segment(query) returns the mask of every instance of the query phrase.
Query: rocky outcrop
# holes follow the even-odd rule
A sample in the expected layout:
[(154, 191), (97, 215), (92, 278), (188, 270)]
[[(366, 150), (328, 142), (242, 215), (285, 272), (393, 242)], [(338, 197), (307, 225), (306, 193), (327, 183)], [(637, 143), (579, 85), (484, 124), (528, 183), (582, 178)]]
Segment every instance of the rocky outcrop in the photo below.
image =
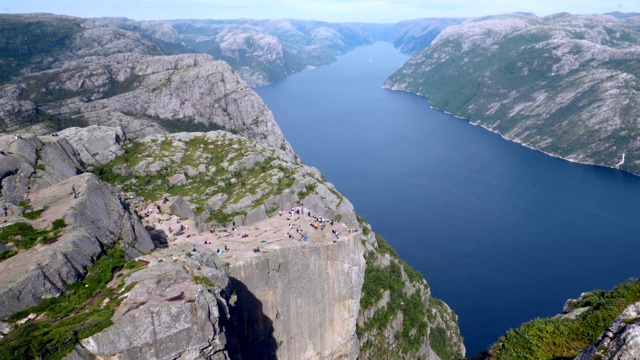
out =
[[(45, 142), (34, 136), (15, 137), (2, 135), (0, 142), (7, 149), (0, 159), (0, 167), (3, 171), (2, 180), (3, 200), (10, 210), (6, 219), (10, 223), (25, 222), (37, 229), (50, 229), (55, 220), (62, 219), (66, 225), (55, 238), (0, 262), (0, 319), (5, 319), (16, 312), (38, 304), (42, 299), (60, 295), (67, 289), (67, 285), (82, 279), (93, 262), (109, 247), (120, 246), (129, 258), (135, 258), (156, 248), (148, 233), (137, 218), (124, 207), (115, 191), (91, 174), (76, 175), (81, 161), (72, 145), (65, 139), (60, 138), (50, 142)], [(30, 220), (23, 217), (23, 203), (28, 203), (30, 209), (41, 212), (36, 220)]]
[(207, 247), (182, 244), (154, 254), (148, 259), (152, 262), (143, 269), (129, 275), (125, 281), (125, 288), (132, 287), (112, 317), (113, 325), (103, 331), (81, 341), (67, 359), (115, 358), (120, 359), (221, 359), (238, 358), (238, 345), (234, 342), (227, 299), (231, 289), (226, 266)]
[(90, 126), (84, 128), (72, 128), (63, 130), (56, 134), (56, 136), (67, 140), (74, 148), (84, 166), (91, 165), (103, 164), (113, 160), (118, 156), (124, 154), (121, 144), (125, 139), (125, 134), (123, 129), (118, 127)]
[[(267, 253), (231, 266), (230, 273), (233, 282), (241, 287), (234, 287), (238, 300), (232, 312), (240, 325), (238, 339), (243, 350), (243, 358), (322, 359), (357, 358), (359, 346), (355, 333), (364, 269), (363, 247), (358, 237), (352, 236), (333, 244), (290, 247)], [(263, 316), (270, 321), (260, 321)]]
[(431, 296), (430, 288), (423, 277), (402, 261), (388, 244), (380, 237), (371, 232), (368, 224), (361, 223), (362, 234), (361, 239), (366, 248), (365, 254), (366, 268), (362, 290), (361, 306), (357, 321), (357, 332), (360, 343), (360, 358), (373, 359), (386, 359), (390, 358), (407, 359), (423, 358), (433, 360), (456, 359), (464, 358), (466, 352), (457, 323), (457, 316), (445, 303)]
[(635, 359), (640, 358), (640, 327), (639, 323), (640, 315), (640, 303), (635, 303), (626, 308), (622, 314), (615, 319), (613, 323), (609, 325), (605, 331), (596, 342), (589, 346), (578, 355), (574, 360), (590, 360), (594, 359), (609, 360)]
[(634, 115), (640, 106), (636, 90), (640, 84), (640, 74), (635, 65), (640, 57), (640, 28), (637, 17), (621, 19), (606, 15), (574, 15), (563, 13), (540, 18), (527, 14), (514, 14), (475, 19), (444, 29), (427, 49), (418, 53), (386, 81), (384, 86), (392, 89), (409, 91), (429, 97), (432, 106), (468, 119), (473, 123), (499, 133), (506, 138), (555, 156), (578, 162), (618, 168), (640, 174), (640, 127)]
[[(49, 114), (64, 119), (76, 119), (75, 122), (118, 127), (129, 137), (141, 137), (156, 133), (167, 133), (166, 127), (188, 129), (189, 125), (231, 131), (285, 151), (291, 156), (295, 156), (291, 147), (282, 134), (271, 113), (262, 101), (233, 71), (226, 63), (213, 60), (209, 55), (192, 55), (158, 56), (127, 64), (118, 64), (105, 73), (104, 65), (74, 68), (73, 78), (68, 72), (59, 71), (51, 72), (54, 80), (48, 83), (48, 87), (87, 95), (82, 102), (77, 98), (61, 99), (57, 105), (48, 107)], [(19, 112), (13, 115), (7, 113), (5, 124), (20, 124)], [(27, 81), (23, 91), (29, 93), (29, 86), (38, 84), (39, 78), (33, 77), (33, 82)], [(21, 102), (15, 97), (7, 106), (18, 106)], [(38, 101), (37, 94), (30, 97), (34, 102)], [(108, 97), (110, 92), (120, 93)]]
[[(264, 103), (226, 63), (213, 60), (212, 56), (195, 54), (169, 56), (167, 47), (186, 46), (178, 39), (178, 35), (168, 23), (140, 23), (126, 19), (88, 19), (35, 15), (0, 18), (0, 21), (14, 22), (16, 27), (33, 21), (34, 31), (55, 24), (56, 28), (47, 34), (65, 37), (56, 49), (56, 61), (22, 70), (25, 74), (0, 88), (0, 123), (3, 131), (15, 132), (35, 123), (43, 124), (52, 132), (71, 126), (102, 125), (118, 127), (129, 137), (140, 137), (169, 131), (203, 129), (209, 130), (222, 129), (243, 135), (285, 151), (291, 156), (296, 156)], [(1, 61), (8, 62), (20, 57), (11, 48), (4, 52)], [(271, 59), (277, 49), (267, 48), (262, 53)], [(47, 55), (43, 49), (33, 54), (33, 59)], [(15, 47), (31, 45), (18, 41)], [(57, 41), (44, 37), (44, 41)], [(47, 132), (41, 128), (38, 133)]]
[[(199, 207), (201, 212), (197, 218), (201, 230), (207, 229), (212, 221), (221, 226), (234, 221), (242, 225), (249, 225), (265, 219), (279, 209), (285, 209), (302, 204), (313, 209), (319, 215), (329, 218), (340, 216), (346, 224), (356, 224), (356, 219), (352, 204), (337, 192), (334, 186), (324, 180), (318, 170), (298, 163), (287, 153), (223, 131), (204, 133), (183, 133), (151, 136), (131, 141), (128, 157), (130, 164), (117, 158), (111, 163), (105, 164), (112, 172), (135, 179), (124, 185), (126, 191), (137, 193), (152, 191), (159, 200), (166, 194), (173, 196), (187, 192), (191, 195), (186, 200), (194, 207)], [(161, 205), (161, 209), (190, 217), (184, 205), (176, 204), (172, 201)], [(161, 174), (150, 186), (144, 179)]]

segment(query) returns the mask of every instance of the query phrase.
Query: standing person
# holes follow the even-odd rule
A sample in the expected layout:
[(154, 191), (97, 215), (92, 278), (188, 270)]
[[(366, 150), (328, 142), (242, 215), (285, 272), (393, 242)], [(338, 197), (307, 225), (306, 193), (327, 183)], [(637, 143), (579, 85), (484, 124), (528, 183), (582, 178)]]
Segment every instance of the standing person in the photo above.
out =
[(74, 185), (72, 185), (72, 191), (74, 200), (75, 198), (76, 200), (77, 196), (76, 190)]
[(4, 204), (2, 205), (3, 215), (6, 217), (8, 214), (8, 209), (6, 204)]

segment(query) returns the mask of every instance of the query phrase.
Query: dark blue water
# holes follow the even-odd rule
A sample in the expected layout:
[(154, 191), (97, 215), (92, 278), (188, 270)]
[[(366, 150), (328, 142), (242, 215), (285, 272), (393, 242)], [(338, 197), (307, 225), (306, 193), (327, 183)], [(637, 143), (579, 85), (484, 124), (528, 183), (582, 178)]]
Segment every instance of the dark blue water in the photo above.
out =
[(377, 43), (349, 53), (332, 65), (302, 72), (273, 85), (256, 89), (273, 112), (285, 135), (306, 164), (317, 167), (355, 206), (377, 232), (383, 236), (411, 266), (422, 272), (431, 287), (433, 295), (446, 301), (458, 315), (468, 355), (473, 355), (486, 348), (507, 330), (531, 319), (559, 313), (565, 300), (596, 288), (608, 289), (630, 277), (640, 276), (640, 178), (619, 171), (570, 163), (523, 147), (464, 121), (431, 109), (427, 99), (409, 94), (381, 89), (381, 82), (408, 59), (387, 43)]

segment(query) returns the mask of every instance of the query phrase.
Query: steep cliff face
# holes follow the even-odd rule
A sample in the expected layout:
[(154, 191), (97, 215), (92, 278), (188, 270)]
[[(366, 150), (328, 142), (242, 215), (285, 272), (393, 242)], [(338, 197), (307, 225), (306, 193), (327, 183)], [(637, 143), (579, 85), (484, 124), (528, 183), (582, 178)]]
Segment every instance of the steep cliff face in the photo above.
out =
[[(291, 247), (268, 253), (231, 266), (230, 273), (233, 282), (241, 282), (242, 288), (237, 290), (238, 301), (232, 311), (239, 325), (239, 341), (245, 358), (258, 358), (269, 353), (273, 358), (290, 359), (352, 359), (357, 357), (360, 348), (355, 332), (365, 265), (363, 255), (364, 248), (356, 235), (349, 238), (332, 244)], [(271, 321), (260, 321), (260, 316), (264, 316)]]
[(387, 88), (409, 91), (429, 97), (432, 105), (499, 133), (506, 138), (572, 161), (616, 167), (640, 174), (639, 124), (633, 115), (639, 107), (637, 92), (640, 74), (636, 65), (640, 54), (640, 28), (637, 17), (621, 19), (606, 15), (579, 16), (562, 13), (541, 18), (523, 14), (505, 15), (476, 19), (444, 29), (428, 48), (417, 54), (385, 82)]
[(432, 359), (462, 359), (465, 355), (465, 349), (457, 323), (457, 316), (445, 303), (431, 296), (429, 287), (421, 274), (417, 273), (405, 262), (401, 260), (385, 240), (371, 232), (368, 224), (361, 222), (363, 242), (366, 248), (365, 254), (366, 266), (359, 314), (357, 322), (357, 332), (360, 343), (360, 357), (370, 359), (383, 359), (394, 358), (413, 359), (417, 358)]
[[(339, 218), (341, 223), (361, 230), (344, 239), (320, 245), (303, 243), (298, 246), (279, 248), (248, 259), (231, 261), (230, 271), (236, 299), (231, 311), (237, 325), (237, 336), (244, 358), (258, 358), (261, 353), (277, 358), (353, 358), (358, 355), (365, 358), (383, 358), (393, 353), (408, 358), (425, 355), (431, 358), (451, 359), (463, 357), (464, 351), (455, 316), (445, 304), (431, 297), (424, 279), (398, 258), (388, 245), (378, 246), (379, 241), (366, 223), (358, 220), (352, 205), (324, 180), (317, 170), (291, 161), (285, 153), (221, 131), (206, 133), (186, 133), (152, 136), (125, 144), (124, 155), (92, 170), (105, 179), (120, 184), (125, 192), (141, 194), (152, 199), (189, 193), (188, 202), (195, 212), (196, 226), (205, 231), (212, 222), (216, 227), (227, 226), (233, 222), (250, 232), (272, 233), (260, 226), (261, 222), (280, 217), (278, 211), (301, 205), (324, 218)], [(309, 227), (304, 221), (298, 220), (298, 226)], [(378, 298), (385, 296), (388, 300), (380, 304)], [(374, 285), (381, 281), (385, 284), (381, 287)]]
[[(24, 180), (13, 179), (17, 186), (2, 186), (18, 200), (31, 187), (29, 198), (38, 218), (34, 223), (46, 230), (61, 215), (67, 224), (54, 242), (30, 250), (17, 247), (18, 253), (1, 262), (4, 319), (46, 298), (59, 296), (67, 290), (66, 284), (82, 280), (108, 249), (118, 242), (130, 257), (149, 251), (154, 245), (169, 247), (168, 252), (150, 255), (137, 265), (141, 270), (117, 279), (109, 296), (112, 326), (80, 338), (69, 358), (86, 359), (96, 356), (108, 358), (162, 358), (166, 354), (188, 358), (327, 358), (382, 358), (392, 350), (406, 359), (422, 356), (433, 359), (459, 358), (464, 352), (454, 316), (444, 304), (431, 298), (425, 280), (393, 255), (389, 247), (376, 238), (366, 223), (359, 221), (351, 204), (314, 169), (300, 164), (286, 152), (223, 131), (149, 136), (142, 139), (121, 138), (120, 128), (93, 127), (89, 129), (68, 129), (55, 136), (17, 138), (5, 136), (7, 149), (14, 149), (20, 141), (31, 146), (31, 152), (25, 151)], [(225, 280), (226, 267), (206, 248), (191, 248), (212, 223), (221, 228), (233, 221), (248, 231), (255, 232), (262, 222), (285, 219), (277, 211), (302, 204), (316, 216), (339, 219), (340, 227), (357, 230), (328, 241), (298, 242), (291, 246), (278, 246), (249, 257), (234, 260), (237, 252), (230, 252), (230, 280)], [(194, 227), (188, 235), (183, 232), (166, 233), (156, 220), (144, 219), (143, 223), (128, 211), (146, 213), (146, 204), (136, 193), (148, 199), (171, 198), (159, 205), (159, 220), (170, 220), (170, 213)], [(8, 339), (23, 328), (14, 319), (1, 324)], [(76, 168), (84, 166), (116, 187), (108, 186), (91, 173), (75, 175)], [(26, 320), (30, 327), (49, 317), (40, 310), (31, 310), (39, 320)], [(384, 287), (371, 287), (383, 274)], [(14, 166), (5, 173), (20, 178)], [(34, 275), (19, 277), (24, 267)], [(25, 301), (27, 293), (35, 293), (34, 301)], [(21, 210), (12, 202), (8, 212)], [(1, 159), (12, 160), (16, 156), (9, 154)], [(52, 263), (49, 258), (66, 260)]]

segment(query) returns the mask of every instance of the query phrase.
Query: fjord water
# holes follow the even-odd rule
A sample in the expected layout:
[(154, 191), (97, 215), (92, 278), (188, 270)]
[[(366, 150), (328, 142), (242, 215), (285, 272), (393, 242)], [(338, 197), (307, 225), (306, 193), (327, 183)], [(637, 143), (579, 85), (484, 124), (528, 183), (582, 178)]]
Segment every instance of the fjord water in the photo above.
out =
[(549, 316), (559, 313), (565, 300), (592, 289), (608, 289), (631, 277), (640, 276), (640, 178), (615, 170), (576, 164), (554, 158), (505, 140), (499, 136), (462, 120), (429, 108), (428, 99), (406, 93), (389, 91), (380, 87), (384, 79), (409, 59), (387, 43), (376, 43), (350, 52), (331, 65), (296, 74), (279, 83), (256, 89), (273, 112), (285, 135), (306, 164), (314, 166), (348, 198), (379, 234), (383, 236), (410, 265), (422, 273), (431, 287), (432, 295), (446, 301), (457, 314), (469, 357), (486, 348), (507, 330), (533, 318)]

